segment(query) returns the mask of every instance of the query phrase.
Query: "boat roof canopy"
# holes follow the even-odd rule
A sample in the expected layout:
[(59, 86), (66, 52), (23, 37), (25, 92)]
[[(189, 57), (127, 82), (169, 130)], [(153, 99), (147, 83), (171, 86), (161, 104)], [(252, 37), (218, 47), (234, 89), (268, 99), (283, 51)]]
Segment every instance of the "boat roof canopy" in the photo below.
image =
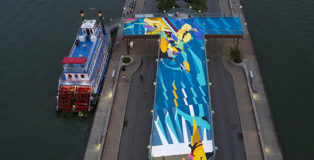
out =
[(82, 29), (91, 29), (95, 27), (96, 21), (95, 19), (91, 20), (84, 20), (81, 26)]
[(85, 64), (86, 60), (86, 58), (84, 57), (66, 57), (62, 60), (62, 64)]

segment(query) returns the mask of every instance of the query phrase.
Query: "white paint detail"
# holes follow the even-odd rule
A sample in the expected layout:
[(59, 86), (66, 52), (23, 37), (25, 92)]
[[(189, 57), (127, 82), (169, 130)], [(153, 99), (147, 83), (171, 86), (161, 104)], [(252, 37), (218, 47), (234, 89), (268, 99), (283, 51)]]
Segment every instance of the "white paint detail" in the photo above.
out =
[(157, 131), (161, 140), (163, 146), (164, 145), (168, 145), (168, 143), (161, 130), (158, 125), (157, 121), (160, 119), (158, 117), (156, 121), (154, 121), (154, 122), (157, 129)]
[(185, 120), (182, 116), (182, 128), (183, 132), (184, 142), (185, 143), (189, 142), (188, 138), (187, 134), (188, 136), (187, 131), (187, 129)]
[(188, 106), (188, 104), (186, 98), (183, 98), (184, 101), (186, 106)]
[[(190, 143), (191, 142), (186, 142), (184, 143), (172, 144), (166, 145), (152, 146), (152, 151), (151, 153), (152, 157), (157, 157), (177, 155), (189, 154), (191, 151), (190, 147), (188, 146)], [(205, 153), (212, 152), (213, 152), (213, 144), (212, 140), (207, 140), (209, 141), (202, 141)]]
[(184, 89), (183, 88), (181, 89), (183, 94), (185, 98), (188, 98)]
[(166, 121), (166, 125), (169, 132), (172, 140), (174, 144), (178, 144), (179, 143), (171, 128), (169, 126), (167, 122)]
[(203, 138), (202, 141), (207, 140), (207, 133), (206, 128), (203, 128), (204, 130)]
[(191, 116), (195, 116), (194, 111), (193, 105), (189, 105), (190, 114)]

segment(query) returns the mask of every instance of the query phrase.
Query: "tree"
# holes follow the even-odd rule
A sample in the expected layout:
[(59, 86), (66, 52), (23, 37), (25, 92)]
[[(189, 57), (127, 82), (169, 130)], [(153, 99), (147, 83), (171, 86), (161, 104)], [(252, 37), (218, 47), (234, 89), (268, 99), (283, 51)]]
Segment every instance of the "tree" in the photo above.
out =
[(200, 11), (202, 12), (207, 11), (208, 7), (207, 6), (207, 0), (191, 0), (191, 5), (194, 10), (198, 12)]
[(232, 60), (236, 63), (241, 63), (243, 58), (240, 51), (237, 47), (231, 47), (230, 50), (230, 56)]
[(177, 2), (176, 4), (176, 0), (161, 0), (161, 1), (158, 5), (157, 7), (162, 13), (165, 9), (165, 11), (169, 9), (170, 8), (174, 7), (178, 7)]

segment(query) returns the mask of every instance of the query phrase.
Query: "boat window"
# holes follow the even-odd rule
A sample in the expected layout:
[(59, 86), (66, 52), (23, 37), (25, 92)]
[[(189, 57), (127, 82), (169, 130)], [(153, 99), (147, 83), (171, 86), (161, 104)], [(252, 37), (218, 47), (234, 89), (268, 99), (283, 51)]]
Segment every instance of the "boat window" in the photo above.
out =
[(84, 30), (83, 28), (83, 33), (86, 34), (85, 28)]
[(68, 78), (72, 78), (72, 75), (70, 74), (68, 74)]
[(91, 34), (93, 34), (93, 29), (90, 30)]
[(75, 74), (75, 78), (78, 78), (78, 76), (79, 75)]
[(81, 74), (81, 78), (85, 78), (85, 75), (83, 74)]

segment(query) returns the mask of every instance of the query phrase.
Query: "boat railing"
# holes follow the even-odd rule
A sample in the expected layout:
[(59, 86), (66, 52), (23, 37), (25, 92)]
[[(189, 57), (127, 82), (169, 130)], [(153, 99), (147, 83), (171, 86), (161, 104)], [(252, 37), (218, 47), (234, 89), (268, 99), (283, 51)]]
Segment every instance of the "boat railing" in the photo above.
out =
[(73, 67), (75, 66), (72, 67), (67, 64), (64, 66), (64, 70), (67, 72), (80, 73), (86, 72), (86, 71), (85, 67), (81, 67), (77, 66)]
[(82, 80), (61, 80), (61, 77), (59, 80), (59, 85), (85, 85), (83, 86), (87, 85), (85, 86), (90, 86), (92, 85), (94, 81)]
[[(87, 61), (88, 63), (90, 59), (92, 54), (91, 54), (96, 43), (97, 42), (94, 42), (90, 52), (87, 59)], [(98, 37), (99, 33), (100, 31), (101, 33), (99, 25), (95, 28), (97, 28), (96, 33), (97, 33), (96, 37)], [(87, 66), (86, 64), (85, 69), (87, 69), (88, 65)]]
[(93, 57), (92, 61), (89, 68), (88, 69), (88, 75), (90, 75), (91, 71), (94, 67), (96, 59), (96, 56), (97, 58), (99, 54), (99, 50), (102, 44), (104, 43), (102, 38), (101, 37), (101, 41), (97, 46), (97, 47), (95, 51), (95, 53)]

